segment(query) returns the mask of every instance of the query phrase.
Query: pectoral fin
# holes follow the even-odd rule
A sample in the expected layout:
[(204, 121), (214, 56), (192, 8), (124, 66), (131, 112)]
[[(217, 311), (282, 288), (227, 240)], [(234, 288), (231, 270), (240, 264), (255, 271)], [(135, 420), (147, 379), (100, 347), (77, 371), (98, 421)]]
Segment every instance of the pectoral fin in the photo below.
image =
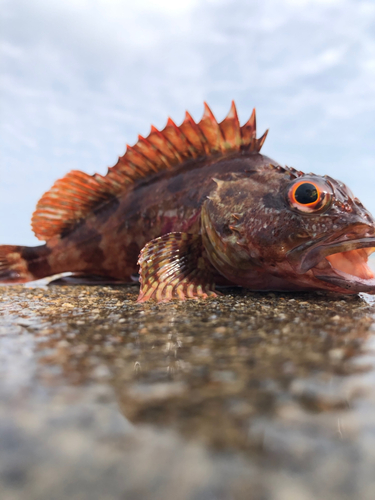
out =
[(187, 298), (206, 298), (210, 296), (216, 296), (214, 279), (215, 271), (205, 256), (201, 235), (175, 232), (164, 235), (149, 242), (142, 250), (139, 258), (141, 287), (138, 302), (143, 302), (153, 299), (159, 302), (175, 299), (185, 300)]

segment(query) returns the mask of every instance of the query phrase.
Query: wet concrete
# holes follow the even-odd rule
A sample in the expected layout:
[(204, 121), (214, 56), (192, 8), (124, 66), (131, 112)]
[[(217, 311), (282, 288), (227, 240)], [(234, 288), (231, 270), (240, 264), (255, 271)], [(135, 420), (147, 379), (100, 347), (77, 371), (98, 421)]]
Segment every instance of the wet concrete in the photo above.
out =
[(347, 298), (317, 294), (258, 294), (234, 289), (219, 298), (181, 303), (136, 305), (137, 287), (70, 286), (28, 287), (0, 287), (0, 496), (1, 500), (108, 499), (248, 500), (374, 499), (375, 484), (375, 306), (369, 296)]

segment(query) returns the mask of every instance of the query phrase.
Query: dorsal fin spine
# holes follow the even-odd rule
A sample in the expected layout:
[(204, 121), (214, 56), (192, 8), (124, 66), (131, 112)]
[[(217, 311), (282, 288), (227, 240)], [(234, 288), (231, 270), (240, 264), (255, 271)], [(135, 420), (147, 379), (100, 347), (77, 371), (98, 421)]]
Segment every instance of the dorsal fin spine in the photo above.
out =
[(210, 148), (209, 153), (214, 154), (223, 151), (222, 146), (224, 139), (222, 132), (218, 123), (216, 119), (208, 105), (204, 102), (204, 113), (202, 118), (198, 125), (202, 131), (206, 138)]
[(171, 118), (168, 118), (167, 124), (163, 132), (174, 147), (178, 151), (179, 155), (183, 160), (189, 157), (188, 151), (191, 146), (179, 127), (177, 126)]
[(226, 118), (219, 125), (208, 105), (204, 102), (204, 112), (200, 122), (196, 123), (188, 111), (182, 124), (178, 126), (169, 118), (164, 129), (160, 131), (153, 126), (147, 139), (139, 135), (138, 142), (133, 146), (128, 146), (123, 156), (119, 158), (115, 166), (109, 168), (106, 176), (95, 174), (91, 176), (79, 171), (71, 171), (63, 179), (57, 180), (50, 190), (42, 196), (32, 217), (32, 227), (36, 236), (44, 241), (74, 226), (79, 218), (84, 218), (97, 205), (121, 193), (138, 180), (163, 170), (170, 169), (182, 162), (210, 155), (226, 154), (237, 151), (259, 152), (265, 140), (268, 131), (260, 138), (256, 140), (256, 121), (255, 108), (247, 122), (240, 128), (235, 102), (232, 102), (230, 110)]
[(171, 160), (175, 162), (175, 161), (179, 162), (183, 161), (183, 158), (180, 153), (178, 148), (174, 145), (170, 138), (168, 134), (168, 130), (171, 126), (173, 130), (176, 126), (174, 127), (175, 124), (171, 125), (170, 122), (173, 121), (169, 118), (165, 127), (162, 131), (157, 131), (158, 136), (163, 142), (164, 143), (167, 150), (170, 155)]
[(130, 161), (137, 168), (139, 168), (140, 172), (145, 175), (149, 172), (148, 161), (146, 157), (137, 151), (134, 147), (130, 146), (127, 143), (125, 157), (127, 156), (128, 161)]
[[(139, 139), (137, 143), (134, 147), (149, 161), (149, 165), (150, 171), (158, 172), (160, 169), (160, 165), (165, 165), (165, 163), (162, 159), (162, 154), (155, 145), (150, 142), (148, 138), (147, 139), (139, 135)], [(124, 156), (126, 156), (126, 152)]]
[[(146, 172), (153, 166), (153, 162), (152, 159), (149, 159), (145, 152), (151, 148), (150, 142), (149, 144), (148, 142), (147, 148), (142, 148), (141, 144), (142, 144), (143, 141), (138, 140), (138, 141), (135, 145), (131, 147), (132, 146), (127, 145), (127, 148), (126, 152), (124, 156), (126, 159), (127, 152), (130, 150), (138, 159), (142, 164), (143, 167)], [(136, 164), (138, 163), (134, 162), (132, 162)]]
[(108, 177), (115, 182), (116, 182), (121, 186), (123, 186), (129, 183), (131, 183), (131, 179), (130, 179), (119, 169), (114, 168), (116, 167), (109, 167), (107, 173), (107, 177)]
[(140, 174), (137, 169), (135, 165), (127, 159), (126, 160), (123, 156), (119, 162), (118, 161), (117, 167), (121, 172), (123, 174), (127, 176), (133, 182)]
[(197, 130), (198, 126), (197, 125), (189, 113), (186, 111), (184, 120), (180, 127), (179, 127), (186, 139), (189, 146), (188, 146), (193, 158), (197, 158), (199, 156), (199, 152), (203, 146), (200, 135), (199, 131)]
[(174, 162), (176, 159), (173, 146), (163, 134), (163, 133), (158, 130), (152, 125), (149, 140), (155, 147), (160, 153), (163, 157), (166, 164), (168, 168), (172, 167)]
[(232, 149), (239, 148), (242, 144), (242, 139), (240, 127), (237, 112), (234, 101), (232, 101), (231, 107), (229, 112), (225, 119), (219, 124), (220, 128), (225, 139), (224, 146), (225, 144), (225, 148), (230, 150)]
[(216, 122), (215, 116), (214, 115), (212, 111), (206, 102), (204, 100), (204, 112), (201, 121), (202, 121), (205, 119), (209, 119), (215, 122)]
[(257, 145), (258, 151), (260, 151), (267, 137), (269, 130), (268, 128), (264, 133), (257, 141)]
[(186, 111), (186, 116), (187, 120), (198, 139), (200, 143), (200, 150), (203, 146), (204, 151), (208, 154), (210, 153), (210, 150), (208, 142), (205, 136), (199, 126), (194, 120), (190, 114)]
[(173, 125), (169, 124), (172, 120), (168, 118), (167, 124), (161, 133), (168, 143), (171, 151), (173, 152), (174, 157), (177, 162), (181, 162), (183, 161), (183, 157), (180, 153), (178, 149), (173, 143), (170, 139), (170, 137), (168, 133), (170, 131), (167, 129), (171, 128), (174, 129)]
[(250, 117), (248, 121), (241, 127), (242, 145), (243, 149), (251, 149), (252, 145), (254, 139), (256, 139), (256, 112), (255, 108), (254, 108)]

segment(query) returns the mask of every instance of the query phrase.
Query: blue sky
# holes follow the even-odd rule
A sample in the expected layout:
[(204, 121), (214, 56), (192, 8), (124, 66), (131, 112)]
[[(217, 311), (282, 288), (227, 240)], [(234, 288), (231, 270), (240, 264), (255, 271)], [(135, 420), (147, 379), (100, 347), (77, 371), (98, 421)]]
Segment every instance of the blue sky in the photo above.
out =
[(181, 123), (186, 108), (198, 121), (203, 111), (203, 100), (207, 101), (218, 119), (223, 119), (229, 109), (231, 100), (235, 98), (241, 121), (247, 120), (253, 107), (257, 108), (259, 136), (268, 127), (270, 132), (263, 150), (270, 158), (305, 171), (331, 175), (345, 181), (370, 210), (375, 213), (375, 171), (373, 167), (375, 148), (375, 2), (358, 0), (172, 0), (139, 0), (135, 2), (115, 0), (0, 0), (1, 23), (0, 128), (0, 243), (37, 244), (30, 227), (31, 214), (39, 198), (57, 179), (72, 169), (103, 173), (125, 152), (125, 143), (134, 144), (138, 134), (147, 135), (151, 123), (163, 128), (168, 116)]

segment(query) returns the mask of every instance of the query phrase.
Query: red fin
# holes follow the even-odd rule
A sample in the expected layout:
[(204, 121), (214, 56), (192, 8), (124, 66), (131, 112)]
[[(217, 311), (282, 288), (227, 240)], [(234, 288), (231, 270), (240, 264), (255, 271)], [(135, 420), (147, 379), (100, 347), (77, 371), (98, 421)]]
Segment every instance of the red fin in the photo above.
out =
[(243, 146), (247, 148), (250, 147), (256, 137), (256, 113), (255, 108), (254, 108), (250, 118), (249, 119), (241, 128), (241, 132), (243, 144)]
[(269, 131), (269, 129), (267, 129), (261, 137), (256, 141), (257, 143), (257, 151), (260, 151), (265, 141)]
[(140, 152), (148, 161), (150, 166), (150, 170), (157, 172), (161, 169), (165, 168), (166, 165), (163, 156), (159, 150), (148, 140), (139, 135), (138, 137), (138, 141), (133, 149)]
[(169, 169), (176, 161), (176, 152), (173, 146), (163, 134), (163, 133), (158, 130), (152, 125), (150, 134), (148, 137), (148, 141), (155, 146), (160, 156), (162, 156), (164, 163)]
[(105, 177), (96, 174), (92, 176), (79, 171), (72, 171), (63, 178), (58, 180), (47, 193), (45, 193), (38, 203), (32, 218), (32, 227), (36, 235), (39, 239), (46, 240), (57, 234), (61, 234), (62, 231), (86, 216), (89, 211), (95, 206), (120, 192), (124, 188), (116, 183), (109, 180), (109, 174)]
[(214, 154), (222, 151), (222, 147), (224, 140), (220, 127), (212, 112), (206, 103), (204, 103), (204, 113), (202, 118), (198, 125), (200, 129), (203, 133), (207, 140), (208, 148), (209, 148), (208, 153)]
[(184, 120), (180, 127), (179, 127), (182, 132), (188, 141), (190, 145), (190, 151), (193, 158), (204, 155), (204, 145), (205, 140), (198, 126), (193, 119), (190, 114), (186, 111)]
[(133, 146), (127, 146), (127, 150), (115, 166), (109, 169), (106, 177), (96, 174), (92, 176), (79, 171), (72, 171), (63, 178), (57, 181), (38, 203), (32, 218), (32, 229), (39, 239), (46, 240), (71, 228), (81, 219), (87, 216), (93, 208), (111, 198), (128, 190), (130, 185), (139, 179), (147, 177), (159, 171), (170, 169), (184, 161), (214, 154), (226, 154), (235, 151), (245, 150), (259, 152), (266, 136), (256, 140), (255, 110), (247, 123), (240, 128), (234, 102), (232, 102), (231, 110), (226, 118), (219, 125), (205, 102), (202, 120), (197, 124), (187, 112), (183, 123), (178, 127), (170, 118), (162, 132), (153, 127), (148, 137), (139, 136), (138, 142)]
[(174, 147), (181, 159), (180, 162), (186, 159), (191, 158), (191, 151), (190, 153), (191, 146), (179, 127), (175, 124), (171, 118), (168, 118), (167, 124), (162, 132), (167, 139)]
[(159, 302), (175, 299), (183, 300), (187, 298), (205, 298), (216, 295), (214, 291), (215, 285), (213, 281), (214, 271), (211, 265), (203, 256), (203, 248), (201, 236), (184, 233), (170, 233), (149, 242), (142, 250), (139, 258), (141, 287), (138, 302), (143, 302), (153, 299)]
[(139, 176), (145, 176), (149, 174), (151, 165), (150, 161), (135, 147), (132, 147), (127, 144), (127, 151), (126, 160), (135, 166), (135, 170)]
[(242, 143), (242, 140), (239, 122), (237, 112), (234, 101), (232, 101), (231, 108), (227, 116), (220, 124), (220, 128), (225, 140), (224, 144), (226, 149), (232, 150), (235, 149), (239, 149)]

